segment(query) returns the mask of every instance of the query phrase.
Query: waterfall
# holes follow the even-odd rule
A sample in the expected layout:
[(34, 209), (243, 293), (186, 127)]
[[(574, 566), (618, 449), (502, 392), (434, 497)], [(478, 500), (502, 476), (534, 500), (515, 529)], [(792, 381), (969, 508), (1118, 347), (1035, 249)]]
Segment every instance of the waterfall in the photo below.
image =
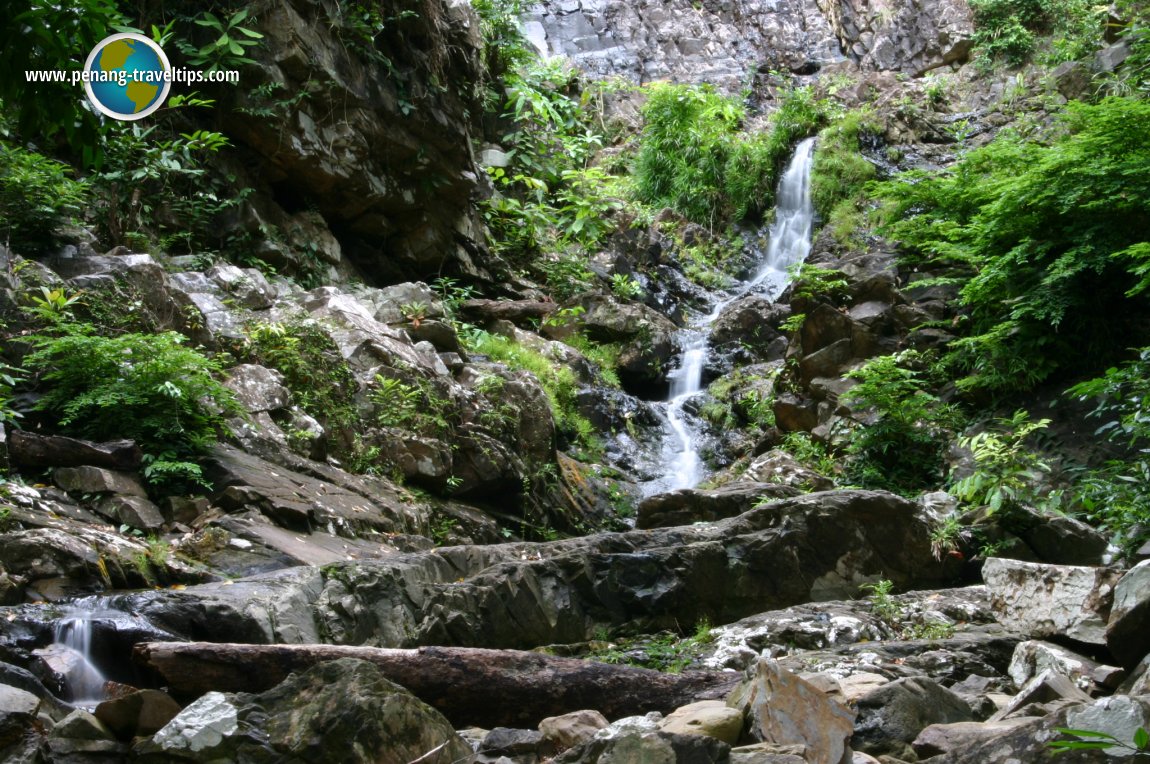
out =
[(99, 615), (85, 600), (80, 600), (69, 608), (65, 616), (56, 622), (54, 633), (55, 646), (66, 658), (64, 676), (72, 704), (92, 708), (104, 699), (106, 678), (93, 662), (91, 649), (94, 619)]
[(670, 389), (664, 409), (670, 433), (664, 444), (664, 471), (662, 479), (653, 482), (647, 493), (694, 487), (703, 478), (703, 467), (699, 452), (699, 435), (688, 420), (683, 407), (702, 390), (702, 376), (709, 357), (708, 336), (710, 326), (728, 304), (754, 290), (771, 299), (777, 298), (787, 286), (790, 268), (805, 260), (810, 251), (813, 211), (810, 195), (810, 175), (815, 138), (801, 141), (779, 183), (776, 196), (775, 220), (769, 229), (767, 250), (757, 272), (730, 296), (716, 304), (710, 313), (694, 321), (681, 335), (683, 352), (676, 369), (669, 373)]

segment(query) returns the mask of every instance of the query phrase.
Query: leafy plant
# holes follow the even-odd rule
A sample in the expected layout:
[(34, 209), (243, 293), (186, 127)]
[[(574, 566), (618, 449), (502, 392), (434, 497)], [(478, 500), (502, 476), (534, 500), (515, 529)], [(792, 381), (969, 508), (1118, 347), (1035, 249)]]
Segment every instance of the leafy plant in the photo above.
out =
[(769, 132), (744, 133), (739, 131), (746, 112), (737, 101), (720, 95), (708, 86), (692, 86), (657, 83), (649, 88), (647, 101), (643, 109), (644, 125), (635, 170), (636, 193), (640, 201), (672, 207), (692, 221), (713, 227), (762, 213), (773, 202), (774, 178), (794, 142), (813, 132), (823, 117), (822, 108), (808, 88), (785, 91)]
[(792, 280), (792, 297), (804, 299), (824, 298), (833, 302), (845, 297), (849, 290), (849, 283), (845, 275), (839, 270), (824, 267), (816, 264), (803, 262), (790, 267), (788, 273)]
[(836, 217), (836, 208), (841, 204), (847, 204), (842, 215), (854, 205), (865, 184), (876, 176), (877, 170), (860, 152), (860, 139), (865, 135), (881, 134), (881, 123), (872, 112), (865, 110), (853, 110), (844, 114), (819, 133), (818, 149), (814, 155), (811, 173), (811, 200), (816, 211), (822, 219), (828, 221)]
[(877, 188), (891, 201), (886, 232), (902, 240), (907, 264), (950, 267), (968, 277), (961, 293), (965, 335), (950, 347), (949, 362), (968, 375), (958, 380), (960, 390), (1013, 391), (1029, 389), (1064, 367), (1096, 368), (1113, 360), (1150, 310), (1145, 292), (1150, 286), (1150, 245), (1146, 238), (1144, 200), (1150, 193), (1150, 102), (1112, 97), (1094, 105), (1068, 104), (1060, 133), (1048, 146), (1005, 135), (983, 148), (971, 151), (944, 174), (913, 173)]
[(903, 613), (902, 608), (892, 596), (894, 585), (892, 581), (887, 579), (881, 579), (876, 582), (861, 584), (860, 589), (867, 592), (872, 612), (888, 624), (895, 625), (901, 620)]
[(846, 376), (859, 382), (844, 396), (849, 405), (872, 408), (877, 417), (875, 421), (852, 428), (848, 434), (848, 455), (847, 474), (863, 486), (889, 489), (897, 492), (914, 493), (926, 486), (937, 485), (942, 476), (944, 452), (961, 417), (953, 405), (945, 404), (929, 391), (934, 388), (937, 371), (929, 362), (929, 358), (918, 351), (905, 351), (895, 354), (873, 358)]
[(643, 290), (639, 282), (633, 277), (627, 274), (617, 273), (612, 275), (611, 282), (611, 288), (613, 293), (617, 296), (623, 299), (636, 299), (642, 296)]
[(31, 256), (51, 243), (57, 230), (80, 212), (87, 198), (88, 190), (85, 183), (70, 178), (71, 171), (68, 166), (37, 153), (0, 141), (0, 237), (13, 249)]
[(154, 335), (127, 334), (111, 338), (91, 335), (89, 326), (63, 325), (60, 336), (31, 336), (34, 349), (26, 358), (27, 369), (36, 372), (45, 390), (34, 408), (54, 415), (66, 431), (97, 440), (133, 438), (145, 453), (162, 462), (191, 461), (213, 443), (226, 417), (242, 413), (231, 392), (214, 378), (221, 371), (217, 362), (184, 345), (186, 339), (173, 331)]
[(993, 430), (989, 429), (959, 440), (960, 445), (971, 450), (975, 464), (973, 474), (954, 482), (951, 491), (960, 500), (975, 506), (987, 506), (992, 513), (1021, 504), (1034, 504), (1038, 499), (1038, 479), (1051, 468), (1036, 455), (1026, 448), (1024, 442), (1032, 434), (1047, 427), (1050, 419), (1031, 421), (1026, 411), (1018, 410), (1011, 417), (997, 420)]
[(200, 67), (206, 66), (208, 71), (234, 70), (245, 64), (251, 64), (256, 62), (247, 56), (249, 49), (260, 44), (263, 34), (242, 25), (249, 20), (249, 11), (245, 7), (223, 20), (208, 10), (201, 12), (193, 21), (197, 25), (205, 28), (212, 40), (203, 46), (198, 47), (186, 41), (178, 41), (177, 45), (188, 58), (188, 62), (191, 66)]
[(1047, 745), (1058, 753), (1074, 750), (1102, 750), (1109, 751), (1116, 749), (1133, 753), (1135, 757), (1145, 758), (1150, 757), (1150, 734), (1145, 727), (1138, 727), (1131, 742), (1126, 742), (1108, 733), (1097, 731), (1072, 729), (1068, 728), (1055, 728), (1060, 733), (1078, 738), (1078, 740), (1059, 740), (1051, 741)]

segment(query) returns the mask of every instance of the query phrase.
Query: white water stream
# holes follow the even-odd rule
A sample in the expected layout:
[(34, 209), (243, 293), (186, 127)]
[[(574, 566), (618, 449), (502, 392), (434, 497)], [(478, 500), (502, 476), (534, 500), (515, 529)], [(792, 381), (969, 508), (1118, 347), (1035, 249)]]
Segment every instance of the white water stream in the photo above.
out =
[(702, 390), (702, 375), (709, 358), (708, 338), (710, 326), (731, 302), (751, 292), (763, 293), (768, 299), (776, 299), (787, 286), (791, 267), (805, 260), (810, 251), (813, 209), (810, 196), (810, 171), (813, 158), (814, 138), (801, 141), (780, 181), (776, 196), (775, 221), (769, 229), (767, 251), (758, 271), (732, 294), (714, 305), (710, 313), (695, 320), (682, 333), (682, 357), (676, 369), (669, 374), (670, 388), (665, 413), (670, 432), (664, 443), (664, 476), (649, 487), (649, 494), (695, 486), (702, 480), (704, 471), (699, 452), (699, 436), (684, 413), (684, 406)]
[(65, 616), (56, 622), (54, 637), (55, 647), (67, 655), (64, 678), (70, 694), (72, 705), (91, 708), (105, 699), (105, 677), (92, 661), (92, 645), (93, 621), (103, 613), (95, 608), (89, 599), (76, 601)]

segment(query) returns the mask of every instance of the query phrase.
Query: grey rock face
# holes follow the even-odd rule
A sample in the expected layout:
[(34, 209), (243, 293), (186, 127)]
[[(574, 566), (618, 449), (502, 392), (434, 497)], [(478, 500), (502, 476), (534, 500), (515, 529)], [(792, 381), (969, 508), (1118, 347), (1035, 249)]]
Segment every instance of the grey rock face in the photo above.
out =
[(306, 761), (318, 764), (406, 764), (434, 750), (442, 750), (442, 758), (429, 760), (456, 761), (470, 757), (471, 750), (439, 713), (387, 679), (373, 665), (356, 659), (339, 659), (292, 676), (269, 691), (255, 695), (212, 692), (200, 698), (134, 751), (141, 762), (206, 761), (243, 761), (258, 764), (286, 761)]
[[(929, 526), (916, 504), (883, 492), (833, 491), (777, 501), (734, 518), (705, 525), (592, 536), (549, 543), (440, 548), (431, 553), (397, 554), (383, 560), (330, 565), (307, 576), (286, 574), (230, 586), (189, 587), (185, 592), (139, 594), (133, 606), (179, 633), (211, 612), (216, 623), (213, 640), (306, 641), (320, 631), (330, 642), (398, 646), (425, 644), (516, 647), (585, 641), (598, 623), (628, 624), (653, 630), (706, 616), (725, 622), (769, 607), (853, 596), (860, 583), (880, 574), (903, 585), (927, 586), (947, 579), (948, 563), (936, 561), (930, 552)], [(294, 636), (279, 633), (275, 627), (288, 605), (302, 625)]]
[(983, 576), (991, 595), (991, 605), (1003, 625), (1033, 638), (1063, 636), (1092, 644), (1105, 645), (1105, 632), (1115, 585), (1120, 577), (1116, 571), (1104, 568), (1046, 565), (991, 557), (984, 565)]
[(971, 707), (962, 698), (928, 678), (914, 677), (894, 681), (869, 693), (858, 701), (859, 716), (856, 722), (852, 746), (870, 754), (889, 753), (899, 756), (924, 728), (932, 724), (945, 724), (972, 721)]
[(814, 4), (781, 0), (741, 0), (720, 4), (705, 3), (696, 7), (686, 0), (615, 3), (602, 0), (549, 0), (537, 6), (532, 16), (532, 30), (551, 55), (568, 55), (580, 68), (597, 75), (621, 75), (640, 83), (664, 79), (711, 82), (733, 89), (744, 79), (750, 66), (799, 71), (812, 62), (827, 63), (843, 58), (831, 26)]

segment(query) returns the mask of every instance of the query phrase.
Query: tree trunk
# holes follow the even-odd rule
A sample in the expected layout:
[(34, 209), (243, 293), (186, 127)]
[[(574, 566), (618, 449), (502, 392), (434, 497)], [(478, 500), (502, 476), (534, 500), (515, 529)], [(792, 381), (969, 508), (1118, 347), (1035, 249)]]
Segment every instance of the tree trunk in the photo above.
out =
[(739, 679), (739, 674), (703, 671), (674, 674), (521, 651), (441, 647), (398, 649), (327, 645), (267, 645), (159, 642), (137, 644), (134, 657), (139, 662), (157, 671), (175, 694), (197, 695), (209, 691), (261, 692), (279, 683), (291, 672), (303, 670), (321, 661), (352, 657), (372, 662), (389, 678), (443, 713), (454, 725), (533, 727), (543, 718), (583, 709), (595, 709), (610, 719), (656, 711), (664, 713), (696, 700), (724, 697)]

